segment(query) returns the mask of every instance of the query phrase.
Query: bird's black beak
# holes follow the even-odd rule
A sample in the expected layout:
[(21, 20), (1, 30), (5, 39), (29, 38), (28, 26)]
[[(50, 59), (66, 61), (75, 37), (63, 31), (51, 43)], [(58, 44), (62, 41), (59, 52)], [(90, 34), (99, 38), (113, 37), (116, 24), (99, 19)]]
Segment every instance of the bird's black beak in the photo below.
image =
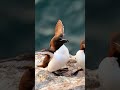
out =
[(66, 43), (70, 41), (66, 39), (65, 39), (63, 39)]
[(66, 43), (70, 41), (66, 39), (61, 39), (60, 41)]

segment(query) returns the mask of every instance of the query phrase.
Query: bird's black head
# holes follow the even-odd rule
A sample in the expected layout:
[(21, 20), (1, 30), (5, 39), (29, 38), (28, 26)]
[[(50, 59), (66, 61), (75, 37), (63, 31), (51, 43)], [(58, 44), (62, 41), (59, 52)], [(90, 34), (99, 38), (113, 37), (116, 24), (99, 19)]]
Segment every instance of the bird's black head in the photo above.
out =
[(64, 44), (70, 42), (68, 40), (63, 38), (64, 37), (59, 36), (61, 37), (56, 37), (55, 42), (54, 42), (56, 50), (58, 49)]

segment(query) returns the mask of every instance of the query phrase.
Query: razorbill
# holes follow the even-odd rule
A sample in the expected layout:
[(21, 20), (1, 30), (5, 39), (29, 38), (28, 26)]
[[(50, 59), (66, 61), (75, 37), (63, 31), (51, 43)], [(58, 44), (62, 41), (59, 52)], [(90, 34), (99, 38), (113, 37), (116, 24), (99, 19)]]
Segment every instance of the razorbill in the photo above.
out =
[[(68, 42), (68, 40), (66, 39), (64, 39), (64, 27), (61, 20), (58, 20), (58, 21), (55, 28), (55, 33), (53, 37), (50, 42), (50, 47), (47, 49), (42, 50), (42, 52), (44, 52), (48, 51), (52, 53), (53, 53), (60, 48), (63, 44)], [(42, 64), (37, 67), (43, 67), (43, 68), (47, 67), (49, 62), (50, 62), (50, 56), (46, 54), (46, 55), (44, 59)]]
[(70, 59), (76, 60), (79, 66), (85, 71), (85, 41), (82, 41), (80, 44), (80, 50), (77, 51), (76, 55), (72, 56), (73, 55), (70, 55)]
[(69, 52), (68, 48), (64, 45), (62, 45), (59, 49), (54, 52), (54, 54), (53, 54), (50, 52), (42, 52), (40, 53), (44, 55), (45, 54), (50, 55), (51, 59), (48, 65), (47, 69), (49, 72), (53, 72), (58, 70), (65, 66), (66, 64), (69, 60)]

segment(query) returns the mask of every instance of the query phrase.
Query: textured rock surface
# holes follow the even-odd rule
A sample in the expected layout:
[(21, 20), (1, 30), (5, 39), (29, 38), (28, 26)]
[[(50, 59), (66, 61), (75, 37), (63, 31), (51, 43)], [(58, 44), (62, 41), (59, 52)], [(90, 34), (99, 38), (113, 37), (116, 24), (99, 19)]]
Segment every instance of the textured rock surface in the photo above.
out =
[[(44, 68), (36, 67), (35, 70), (35, 77), (36, 77), (35, 81), (36, 85), (35, 86), (35, 90), (85, 90), (85, 76), (83, 71), (78, 72), (78, 74), (76, 75), (70, 75), (79, 69), (81, 67), (77, 67), (77, 65), (75, 61), (74, 60), (70, 60), (65, 67), (62, 68), (68, 68), (68, 71), (64, 72), (63, 71), (63, 76), (57, 76), (52, 73), (48, 72), (47, 69), (48, 68)], [(36, 65), (39, 65), (42, 61), (44, 58), (45, 57), (39, 54), (36, 54), (35, 58), (36, 62)]]
[[(43, 68), (37, 67), (36, 68), (35, 73), (36, 78), (35, 80), (36, 86), (35, 84), (36, 90), (85, 90), (85, 79), (84, 72), (80, 71), (77, 75), (74, 76), (70, 74), (74, 72), (81, 67), (76, 67), (76, 62), (74, 60), (70, 60), (66, 66), (64, 67), (69, 68), (68, 72), (63, 73), (64, 76), (55, 76), (54, 74), (47, 72), (47, 70)], [(0, 84), (0, 90), (18, 90), (19, 84), (20, 79), (24, 72), (26, 70), (30, 67), (28, 66), (34, 66), (33, 64), (33, 60), (29, 60), (31, 59), (29, 57), (19, 56), (18, 57), (12, 58), (8, 60), (0, 60), (0, 81), (3, 81)], [(86, 70), (86, 79), (87, 81), (86, 86), (86, 90), (100, 90), (99, 79), (97, 75), (97, 70), (91, 71), (93, 70)], [(36, 56), (36, 60), (38, 64), (41, 62), (44, 57), (45, 56), (37, 55)]]
[[(36, 67), (36, 71), (35, 75), (36, 79), (35, 78), (36, 87), (35, 85), (36, 90), (85, 90), (85, 79), (87, 83), (86, 84), (86, 90), (100, 90), (100, 86), (99, 79), (97, 74), (97, 70), (92, 70), (86, 69), (85, 74), (86, 74), (85, 76), (83, 71), (79, 71), (77, 75), (70, 75), (79, 69), (81, 68), (77, 65), (76, 61), (72, 60), (70, 60), (65, 67), (62, 68), (68, 68), (68, 71), (65, 73), (63, 73), (63, 76), (56, 76), (53, 74), (49, 72), (47, 72), (47, 68), (44, 68)], [(36, 65), (39, 65), (41, 63), (44, 58), (45, 57), (39, 54), (36, 54), (35, 58), (36, 62)]]

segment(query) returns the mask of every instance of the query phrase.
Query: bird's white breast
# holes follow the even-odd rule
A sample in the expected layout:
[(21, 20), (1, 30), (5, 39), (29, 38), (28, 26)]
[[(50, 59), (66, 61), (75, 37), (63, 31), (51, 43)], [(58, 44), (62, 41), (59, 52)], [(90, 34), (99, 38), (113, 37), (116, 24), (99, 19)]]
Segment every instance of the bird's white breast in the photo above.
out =
[(51, 72), (55, 71), (59, 69), (65, 65), (66, 65), (66, 64), (69, 60), (69, 52), (66, 46), (64, 45), (62, 45), (54, 54), (52, 59), (51, 60), (48, 65), (48, 71)]
[(85, 54), (83, 50), (79, 50), (76, 54), (75, 56), (78, 63), (84, 71), (85, 69)]

